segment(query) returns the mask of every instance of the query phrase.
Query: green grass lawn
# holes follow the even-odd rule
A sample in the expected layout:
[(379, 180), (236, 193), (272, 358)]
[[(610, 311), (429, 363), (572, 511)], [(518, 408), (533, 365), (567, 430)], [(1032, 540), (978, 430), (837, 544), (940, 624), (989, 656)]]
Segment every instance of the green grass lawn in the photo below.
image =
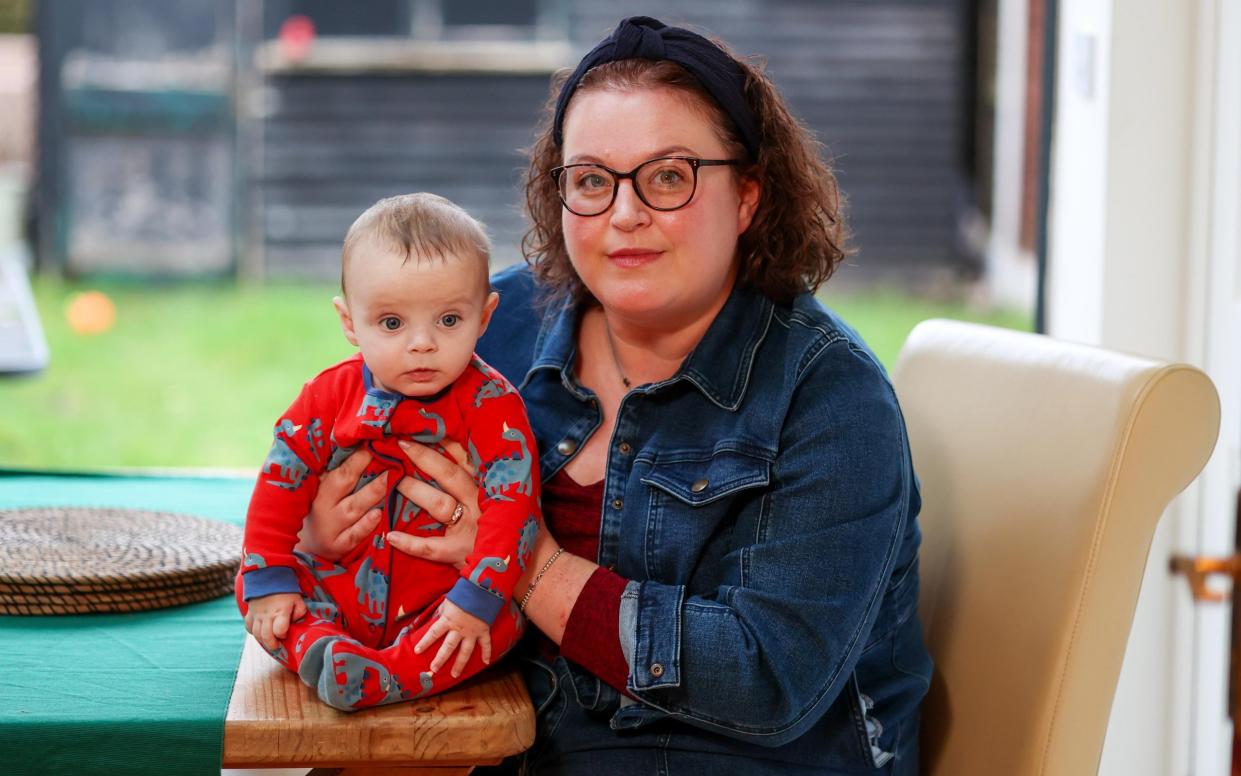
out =
[[(273, 423), (295, 395), (302, 382), (352, 350), (341, 334), (331, 303), (333, 286), (273, 284), (240, 288), (233, 284), (159, 285), (120, 284), (98, 285), (117, 305), (117, 324), (105, 334), (78, 336), (65, 324), (64, 309), (71, 296), (87, 287), (39, 277), (34, 290), (52, 354), (52, 366), (37, 376), (0, 380), (0, 466), (65, 469), (95, 469), (111, 467), (257, 467), (269, 447)], [(1028, 329), (1028, 320), (1016, 313), (975, 311), (959, 304), (929, 302), (890, 291), (840, 297), (827, 292), (824, 299), (864, 336), (881, 359), (890, 366), (910, 329), (928, 316), (957, 318)]]

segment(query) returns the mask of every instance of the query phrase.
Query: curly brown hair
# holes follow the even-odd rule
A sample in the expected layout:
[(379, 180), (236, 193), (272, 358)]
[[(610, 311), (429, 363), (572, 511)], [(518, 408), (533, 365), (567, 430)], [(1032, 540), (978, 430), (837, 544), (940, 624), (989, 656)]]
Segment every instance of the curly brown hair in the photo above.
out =
[[(574, 94), (595, 89), (671, 88), (686, 93), (690, 105), (705, 112), (732, 157), (747, 161), (737, 175), (752, 177), (761, 184), (760, 200), (751, 224), (738, 240), (739, 282), (749, 284), (777, 301), (787, 301), (806, 290), (815, 291), (828, 280), (849, 251), (843, 213), (844, 204), (834, 175), (815, 136), (793, 114), (762, 67), (739, 58), (718, 41), (712, 41), (738, 62), (746, 75), (745, 96), (763, 136), (757, 158), (751, 160), (731, 120), (694, 76), (675, 62), (635, 59), (606, 63), (586, 72)], [(525, 180), (526, 209), (532, 223), (522, 242), (523, 255), (552, 298), (592, 299), (572, 266), (565, 246), (558, 189), (548, 171), (562, 163), (561, 149), (553, 141), (553, 124), (556, 99), (571, 71), (565, 70), (554, 76), (535, 143), (527, 151), (530, 161)]]

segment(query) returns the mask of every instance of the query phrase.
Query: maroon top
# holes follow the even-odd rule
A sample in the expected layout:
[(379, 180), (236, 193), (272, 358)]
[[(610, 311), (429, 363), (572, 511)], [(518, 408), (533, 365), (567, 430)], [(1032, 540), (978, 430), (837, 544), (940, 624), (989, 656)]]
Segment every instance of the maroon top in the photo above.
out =
[[(621, 597), (628, 580), (601, 566), (594, 572), (581, 592), (569, 616), (560, 648), (560, 654), (581, 666), (620, 691), (625, 691), (629, 670), (620, 646), (619, 615)], [(548, 528), (567, 552), (591, 560), (597, 559), (602, 515), (603, 481), (584, 486), (576, 483), (563, 468), (543, 485), (542, 493), (544, 518)], [(549, 658), (556, 655), (555, 644), (543, 636), (539, 651)]]

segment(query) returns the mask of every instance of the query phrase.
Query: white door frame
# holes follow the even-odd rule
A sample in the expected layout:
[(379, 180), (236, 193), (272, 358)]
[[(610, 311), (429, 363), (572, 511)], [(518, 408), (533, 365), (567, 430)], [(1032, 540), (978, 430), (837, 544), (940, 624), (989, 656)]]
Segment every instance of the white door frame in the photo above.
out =
[[(1190, 234), (1189, 317), (1186, 330), (1188, 356), (1209, 372), (1221, 394), (1221, 432), (1215, 453), (1204, 470), (1190, 508), (1195, 519), (1182, 524), (1181, 546), (1193, 553), (1224, 557), (1235, 551), (1235, 512), (1241, 479), (1241, 47), (1241, 6), (1234, 0), (1199, 0), (1194, 149)], [(1192, 607), (1191, 714), (1187, 731), (1187, 772), (1192, 776), (1226, 776), (1230, 771), (1232, 726), (1227, 707), (1228, 673), (1232, 606), (1206, 603)]]

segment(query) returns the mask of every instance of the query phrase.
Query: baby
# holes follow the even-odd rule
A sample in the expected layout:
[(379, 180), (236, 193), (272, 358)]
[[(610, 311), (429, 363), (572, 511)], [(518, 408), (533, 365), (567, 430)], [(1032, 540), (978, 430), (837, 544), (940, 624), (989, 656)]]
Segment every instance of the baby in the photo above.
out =
[[(273, 444), (260, 472), (247, 516), (243, 561), (235, 590), (248, 629), (279, 662), (295, 672), (330, 706), (346, 711), (438, 693), (474, 674), (517, 642), (524, 624), (511, 593), (527, 563), (536, 536), (539, 482), (533, 436), (520, 398), (511, 385), (472, 352), (499, 301), (488, 282), (489, 242), (480, 224), (448, 200), (429, 194), (412, 194), (381, 200), (360, 216), (347, 232), (342, 253), (342, 296), (334, 300), (346, 338), (361, 351), (312, 378), (275, 426)], [(437, 447), (454, 440), (466, 450), (477, 472), (480, 516), (475, 547), (461, 570), (394, 551), (384, 540), (389, 530), (436, 536), (446, 528), (396, 491), (397, 482), (406, 475), (425, 479), (399, 448), (406, 439)], [(384, 514), (370, 539), (336, 563), (293, 549), (321, 476), (363, 446), (373, 457), (357, 487), (385, 476)], [(438, 616), (448, 628), (439, 651), (415, 652), (415, 647)], [(458, 658), (451, 672), (436, 671), (455, 653)]]

